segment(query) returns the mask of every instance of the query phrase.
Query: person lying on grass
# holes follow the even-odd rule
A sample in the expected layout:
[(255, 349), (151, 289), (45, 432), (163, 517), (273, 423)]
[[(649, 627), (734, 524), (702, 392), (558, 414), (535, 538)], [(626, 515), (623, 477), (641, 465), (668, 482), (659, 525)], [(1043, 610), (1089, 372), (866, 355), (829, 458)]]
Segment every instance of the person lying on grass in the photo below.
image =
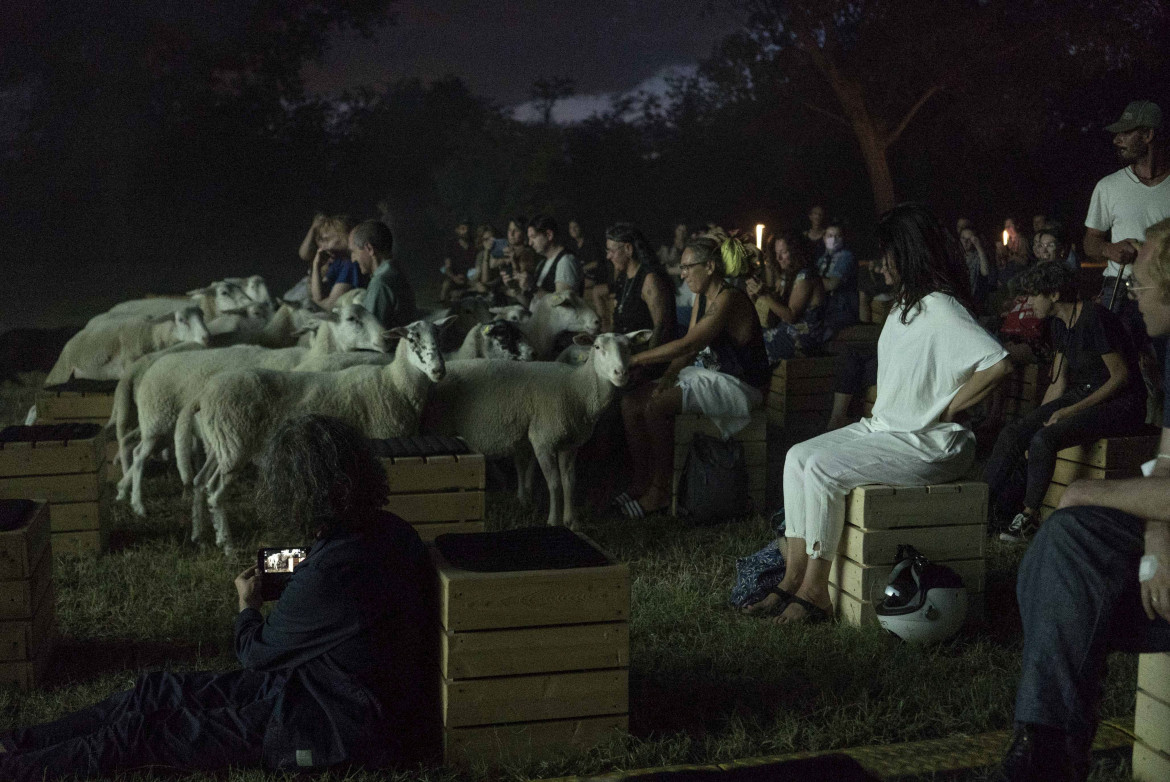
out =
[(414, 763), (426, 742), (416, 733), (422, 701), (422, 633), (430, 626), (420, 591), (426, 582), (423, 545), (411, 526), (380, 509), (389, 494), (385, 474), (365, 437), (336, 418), (306, 416), (288, 421), (272, 436), (261, 463), (259, 492), (272, 519), (289, 520), (314, 542), (267, 618), (258, 611), (262, 604), (255, 566), (235, 578), (239, 604), (234, 645), (242, 669), (229, 672), (152, 672), (139, 677), (134, 687), (57, 721), (0, 734), (0, 778), (7, 782), (105, 775), (150, 766), (199, 771), (261, 766), (277, 770), (310, 770), (343, 765), (377, 767)]
[(845, 497), (852, 489), (865, 484), (922, 485), (952, 481), (963, 475), (974, 461), (975, 439), (970, 430), (954, 420), (956, 415), (981, 401), (1010, 371), (1006, 352), (975, 320), (965, 303), (966, 274), (959, 243), (923, 205), (902, 203), (883, 215), (877, 227), (883, 274), (897, 295), (878, 342), (877, 397), (871, 417), (791, 447), (785, 460), (783, 490), (786, 525), (786, 573), (780, 584), (763, 600), (745, 609), (748, 613), (774, 615), (779, 623), (824, 621), (833, 616), (827, 577), (844, 529)]

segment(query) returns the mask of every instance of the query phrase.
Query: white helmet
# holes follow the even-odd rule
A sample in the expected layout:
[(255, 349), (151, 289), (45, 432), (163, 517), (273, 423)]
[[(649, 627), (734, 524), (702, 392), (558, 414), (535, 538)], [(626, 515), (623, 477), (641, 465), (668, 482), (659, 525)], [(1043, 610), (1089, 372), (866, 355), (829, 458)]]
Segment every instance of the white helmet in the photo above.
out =
[(960, 576), (950, 568), (930, 562), (910, 545), (899, 545), (898, 550), (898, 564), (894, 567), (885, 591), (886, 596), (876, 608), (877, 618), (882, 627), (907, 642), (924, 644), (944, 641), (954, 636), (963, 625), (967, 612), (967, 591)]

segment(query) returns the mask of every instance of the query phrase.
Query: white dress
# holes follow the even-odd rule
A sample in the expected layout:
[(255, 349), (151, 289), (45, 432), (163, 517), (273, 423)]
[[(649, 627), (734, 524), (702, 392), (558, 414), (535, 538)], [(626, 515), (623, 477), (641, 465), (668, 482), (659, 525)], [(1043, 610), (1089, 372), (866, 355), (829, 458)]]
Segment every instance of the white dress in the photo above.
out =
[(983, 329), (957, 300), (946, 294), (932, 293), (922, 299), (920, 311), (912, 311), (906, 324), (901, 323), (902, 307), (891, 310), (878, 341), (878, 393), (872, 417), (793, 446), (787, 454), (784, 470), (784, 502), (787, 537), (805, 540), (809, 557), (834, 557), (844, 525), (844, 500), (849, 491), (864, 484), (923, 485), (954, 480), (970, 469), (974, 456), (975, 435), (962, 425), (938, 420), (960, 388), (976, 372), (990, 368), (1008, 355), (1001, 345)]

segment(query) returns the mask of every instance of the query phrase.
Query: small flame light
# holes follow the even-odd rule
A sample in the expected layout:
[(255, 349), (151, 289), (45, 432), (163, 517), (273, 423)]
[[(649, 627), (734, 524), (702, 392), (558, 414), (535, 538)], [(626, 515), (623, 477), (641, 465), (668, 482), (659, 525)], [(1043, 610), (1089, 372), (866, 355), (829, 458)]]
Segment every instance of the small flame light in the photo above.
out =
[(1005, 247), (1008, 245), (1009, 239), (1009, 232), (1005, 229), (1002, 234), (1002, 240)]
[(757, 224), (755, 228), (756, 238), (756, 242), (757, 248), (762, 249), (763, 234), (765, 226), (762, 224)]

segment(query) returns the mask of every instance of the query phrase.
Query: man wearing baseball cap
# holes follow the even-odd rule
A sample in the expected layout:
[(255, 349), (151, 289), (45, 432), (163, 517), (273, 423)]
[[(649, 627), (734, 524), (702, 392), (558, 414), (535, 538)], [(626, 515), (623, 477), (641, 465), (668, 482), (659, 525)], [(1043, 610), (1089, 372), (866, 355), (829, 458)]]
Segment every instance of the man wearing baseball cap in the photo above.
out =
[[(1126, 107), (1119, 120), (1105, 128), (1113, 137), (1113, 143), (1125, 167), (1101, 179), (1094, 189), (1086, 222), (1085, 250), (1090, 259), (1107, 262), (1101, 303), (1119, 312), (1128, 299), (1116, 284), (1119, 276), (1129, 276), (1126, 264), (1132, 264), (1147, 227), (1170, 216), (1170, 157), (1167, 153), (1166, 135), (1162, 129), (1162, 112), (1158, 105), (1150, 101), (1133, 101)], [(1122, 317), (1142, 329), (1139, 317), (1129, 318)]]

